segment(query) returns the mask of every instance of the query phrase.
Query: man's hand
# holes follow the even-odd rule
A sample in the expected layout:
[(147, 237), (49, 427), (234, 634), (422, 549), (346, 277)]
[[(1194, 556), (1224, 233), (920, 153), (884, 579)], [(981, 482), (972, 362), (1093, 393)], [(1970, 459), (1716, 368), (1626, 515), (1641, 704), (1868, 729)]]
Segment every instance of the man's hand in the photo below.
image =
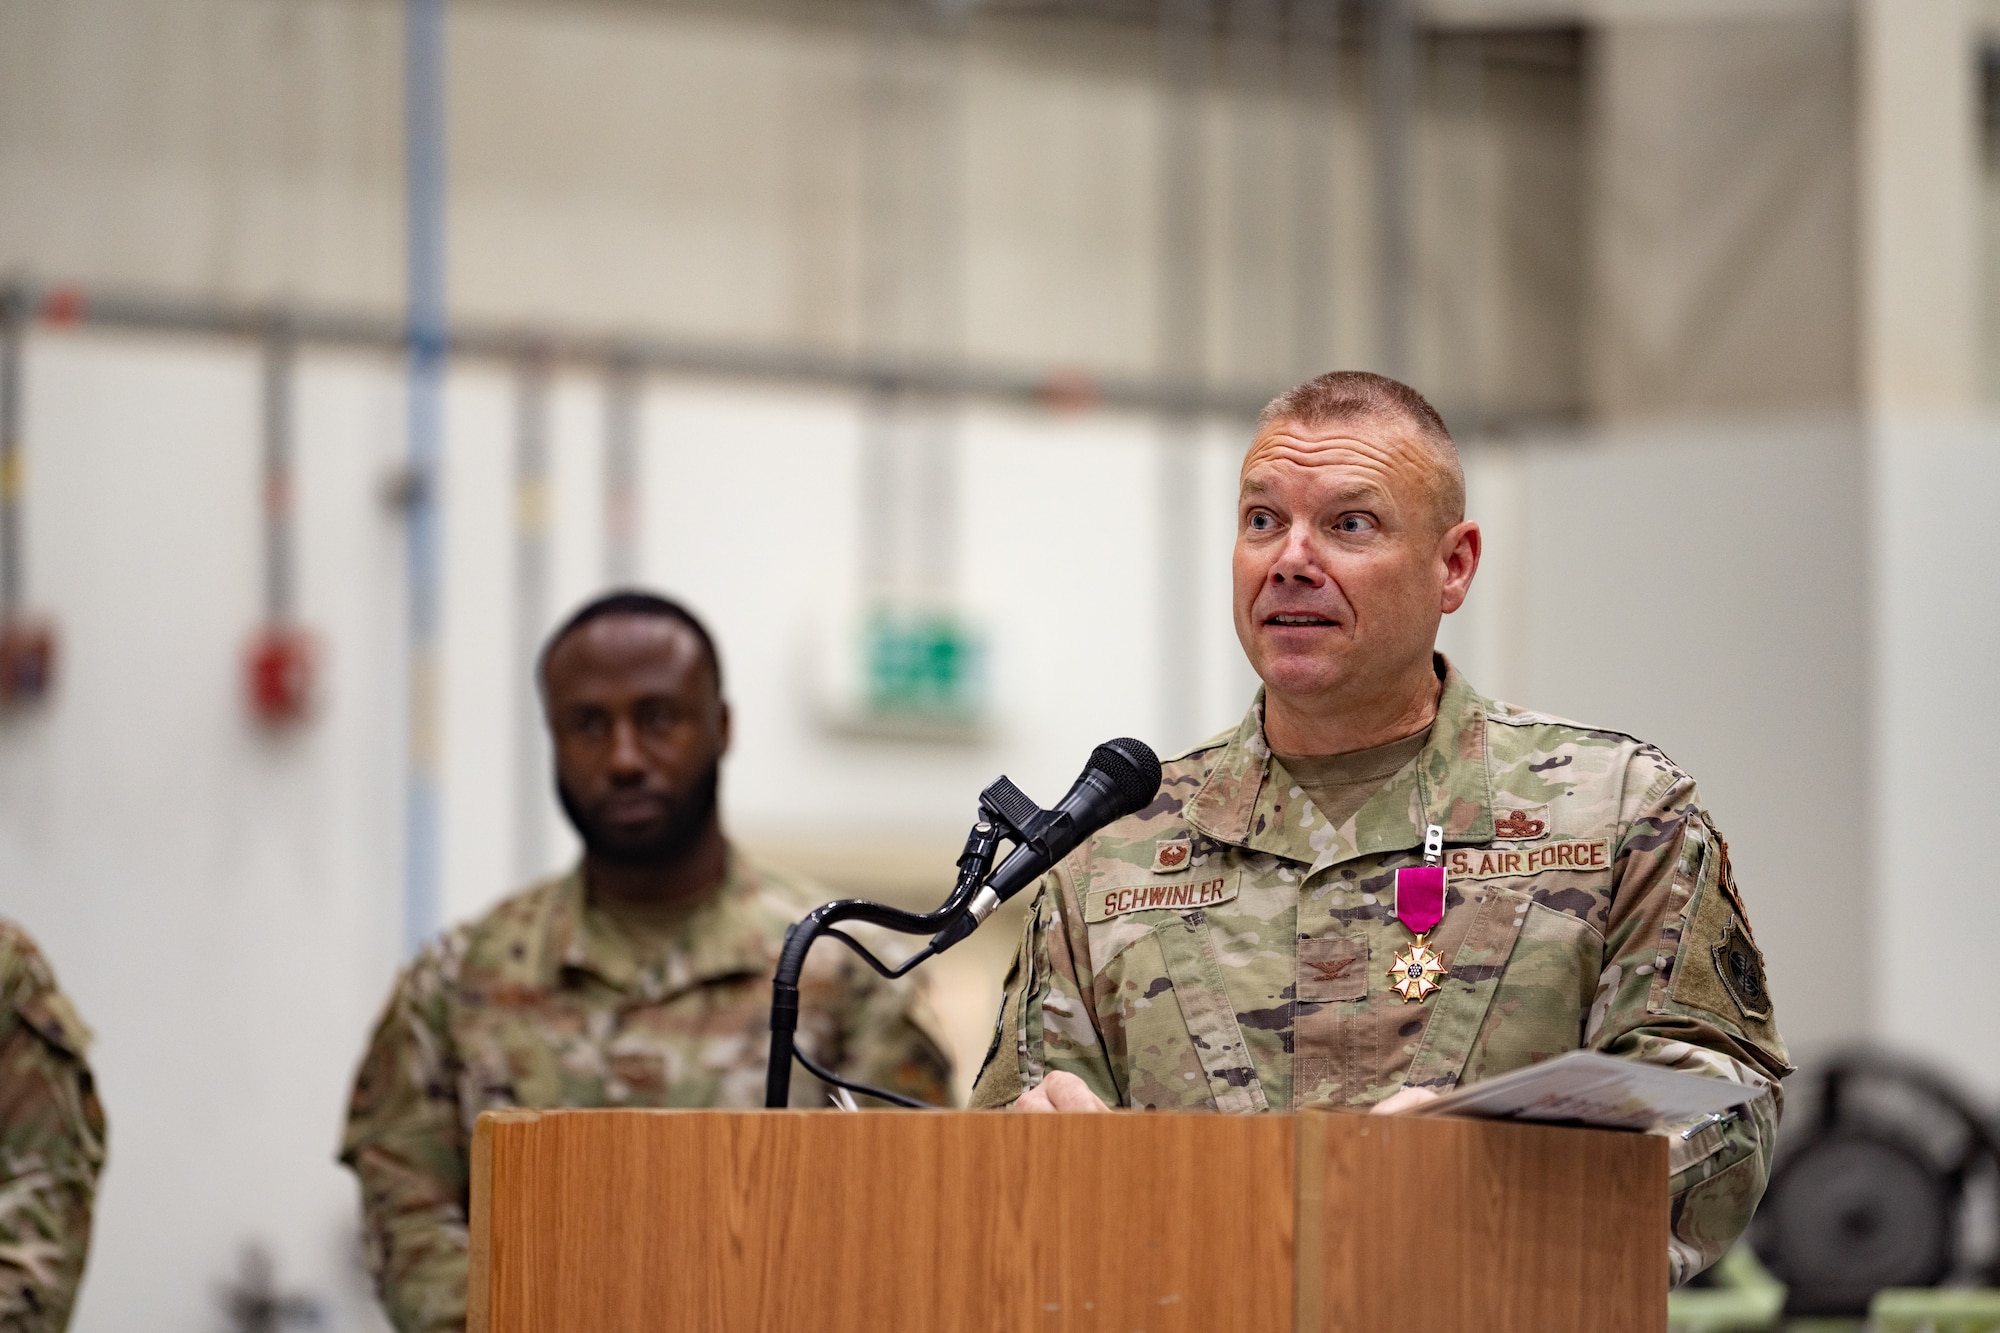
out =
[(1079, 1076), (1059, 1070), (1050, 1072), (1040, 1084), (1024, 1093), (1015, 1101), (1012, 1110), (1026, 1112), (1101, 1112), (1109, 1109)]
[(1406, 1087), (1374, 1106), (1369, 1113), (1379, 1115), (1397, 1114), (1437, 1098), (1439, 1094), (1429, 1088), (1417, 1087)]

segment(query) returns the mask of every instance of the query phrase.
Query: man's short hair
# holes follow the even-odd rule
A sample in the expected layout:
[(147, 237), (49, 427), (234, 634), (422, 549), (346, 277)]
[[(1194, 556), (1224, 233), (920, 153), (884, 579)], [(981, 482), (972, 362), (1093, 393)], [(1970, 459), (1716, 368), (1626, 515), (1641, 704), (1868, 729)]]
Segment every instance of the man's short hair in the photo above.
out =
[(1347, 422), (1390, 419), (1402, 422), (1431, 455), (1436, 465), (1426, 483), (1441, 531), (1464, 519), (1465, 479), (1458, 449), (1440, 414), (1420, 392), (1396, 380), (1364, 371), (1334, 371), (1306, 380), (1272, 399), (1258, 415), (1257, 432), (1282, 421), (1312, 429)]
[(537, 659), (536, 674), (538, 683), (545, 692), (547, 666), (552, 653), (561, 642), (588, 623), (607, 616), (620, 615), (652, 616), (679, 622), (688, 628), (697, 639), (712, 670), (719, 695), (722, 687), (722, 667), (714, 640), (701, 620), (681, 603), (652, 592), (636, 589), (621, 589), (602, 595), (577, 609), (547, 639)]

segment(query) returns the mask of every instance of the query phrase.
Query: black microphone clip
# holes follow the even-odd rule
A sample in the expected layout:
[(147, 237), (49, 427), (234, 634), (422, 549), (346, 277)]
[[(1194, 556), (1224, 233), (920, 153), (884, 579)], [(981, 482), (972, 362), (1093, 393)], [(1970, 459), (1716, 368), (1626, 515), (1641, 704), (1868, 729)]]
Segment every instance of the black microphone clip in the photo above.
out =
[(972, 865), (967, 861), (974, 856), (972, 840), (960, 861), (961, 871), (973, 875), (972, 885), (980, 910), (974, 910), (973, 902), (930, 940), (931, 952), (941, 952), (969, 936), (1000, 902), (993, 893), (980, 887), (992, 867), (992, 858), (1002, 837), (1022, 846), (1045, 847), (1045, 837), (1059, 816), (1040, 807), (1004, 774), (982, 791), (978, 799), (980, 821), (975, 826), (974, 839), (984, 838), (983, 855)]
[[(1136, 812), (1153, 799), (1161, 784), (1161, 766), (1153, 751), (1142, 742), (1123, 737), (1098, 746), (1075, 783), (1053, 809), (1041, 809), (1004, 775), (991, 784), (980, 794), (981, 827), (1011, 839), (1017, 846), (990, 874), (980, 865), (977, 889), (958, 916), (932, 939), (932, 949), (939, 952), (969, 935), (1003, 902), (1026, 887), (1087, 838), (1117, 818)], [(973, 869), (961, 858), (962, 877)]]

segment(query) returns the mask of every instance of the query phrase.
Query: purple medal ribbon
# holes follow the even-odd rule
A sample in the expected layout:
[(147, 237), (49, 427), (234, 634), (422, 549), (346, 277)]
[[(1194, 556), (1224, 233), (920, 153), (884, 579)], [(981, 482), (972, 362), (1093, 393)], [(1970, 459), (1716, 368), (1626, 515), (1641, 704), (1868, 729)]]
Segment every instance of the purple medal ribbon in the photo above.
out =
[(1436, 927), (1444, 915), (1446, 888), (1445, 870), (1440, 864), (1397, 869), (1395, 881), (1395, 915), (1416, 935), (1423, 936)]

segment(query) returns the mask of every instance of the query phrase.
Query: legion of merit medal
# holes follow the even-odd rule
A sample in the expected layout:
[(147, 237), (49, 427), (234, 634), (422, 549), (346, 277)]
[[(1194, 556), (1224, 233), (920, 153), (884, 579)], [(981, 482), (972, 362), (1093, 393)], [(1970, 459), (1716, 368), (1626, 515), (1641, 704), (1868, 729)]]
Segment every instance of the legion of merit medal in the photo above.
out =
[(1396, 870), (1394, 915), (1416, 936), (1411, 947), (1395, 955), (1389, 974), (1392, 989), (1401, 994), (1405, 1002), (1422, 1002), (1439, 989), (1444, 972), (1441, 956), (1427, 946), (1427, 935), (1443, 918), (1446, 897), (1445, 872), (1442, 862), (1443, 829), (1435, 824), (1426, 829), (1425, 865)]

